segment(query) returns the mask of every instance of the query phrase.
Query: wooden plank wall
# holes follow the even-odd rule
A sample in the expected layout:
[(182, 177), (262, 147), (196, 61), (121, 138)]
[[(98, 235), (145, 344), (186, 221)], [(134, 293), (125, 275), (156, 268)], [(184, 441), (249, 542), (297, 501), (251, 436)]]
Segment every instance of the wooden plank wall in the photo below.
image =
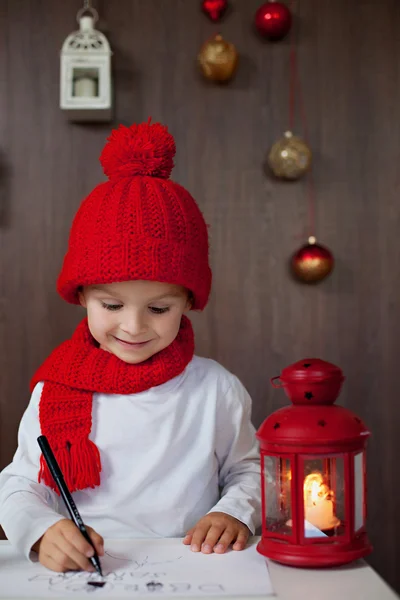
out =
[[(370, 562), (400, 592), (399, 548), (400, 480), (396, 459), (400, 454), (398, 391), (400, 344), (400, 202), (399, 198), (400, 10), (399, 0), (302, 0), (298, 3), (299, 65), (314, 157), (317, 204), (317, 232), (321, 241), (331, 248), (338, 262), (333, 276), (315, 288), (299, 285), (288, 276), (287, 259), (303, 240), (307, 217), (306, 183), (282, 184), (267, 178), (261, 167), (269, 145), (287, 128), (289, 42), (265, 43), (253, 33), (252, 18), (261, 0), (231, 0), (232, 11), (220, 27), (212, 24), (201, 14), (198, 0), (99, 0), (100, 28), (108, 35), (114, 51), (115, 124), (146, 120), (150, 116), (169, 125), (178, 147), (174, 178), (192, 191), (211, 226), (214, 285), (211, 302), (203, 315), (193, 315), (197, 336), (197, 352), (217, 359), (241, 378), (253, 396), (255, 425), (286, 402), (283, 393), (272, 389), (268, 380), (288, 364), (307, 356), (318, 356), (342, 366), (347, 378), (340, 402), (355, 411), (372, 429), (369, 457), (369, 530), (375, 549)], [(81, 200), (103, 176), (97, 159), (111, 125), (70, 125), (58, 108), (60, 47), (67, 34), (76, 27), (75, 14), (82, 4), (77, 0), (0, 0), (0, 341), (0, 467), (9, 463), (15, 450), (18, 423), (29, 399), (28, 382), (35, 369), (55, 345), (67, 338), (83, 313), (61, 301), (55, 291), (55, 281), (64, 253), (71, 220)], [(242, 58), (236, 79), (227, 87), (208, 85), (197, 73), (195, 59), (202, 42), (218, 29), (237, 46)]]

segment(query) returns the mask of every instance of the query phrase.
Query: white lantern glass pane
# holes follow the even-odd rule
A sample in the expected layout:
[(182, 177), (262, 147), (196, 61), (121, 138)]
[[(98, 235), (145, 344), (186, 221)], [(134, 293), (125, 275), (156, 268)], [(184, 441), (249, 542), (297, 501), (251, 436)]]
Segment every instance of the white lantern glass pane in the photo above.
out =
[(99, 69), (95, 68), (91, 68), (73, 67), (73, 97), (95, 98), (99, 96)]
[(304, 460), (304, 475), (303, 486), (304, 508), (304, 536), (308, 538), (343, 535), (345, 531), (345, 494), (344, 461), (342, 456), (326, 456), (315, 458), (308, 458)]
[(272, 456), (264, 456), (264, 463), (265, 498), (266, 508), (266, 527), (269, 532), (290, 535), (292, 532), (292, 509), (291, 486), (291, 459)]
[(354, 527), (355, 533), (364, 526), (364, 487), (363, 460), (363, 453), (359, 453), (354, 456), (354, 493), (355, 495), (354, 500), (355, 504), (354, 521)]

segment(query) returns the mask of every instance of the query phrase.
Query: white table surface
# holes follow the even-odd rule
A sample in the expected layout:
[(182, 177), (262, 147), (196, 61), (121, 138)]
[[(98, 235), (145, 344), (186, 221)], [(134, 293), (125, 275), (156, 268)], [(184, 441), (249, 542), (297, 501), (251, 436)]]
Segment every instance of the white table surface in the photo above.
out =
[[(271, 579), (276, 595), (267, 597), (276, 600), (399, 600), (399, 597), (365, 561), (361, 560), (342, 567), (326, 569), (308, 569), (288, 567), (267, 559), (266, 558)], [(250, 599), (237, 596), (225, 597), (218, 597), (227, 600), (248, 600)], [(9, 542), (0, 540), (0, 544), (9, 544)], [(183, 596), (179, 594), (179, 600), (186, 600)], [(261, 538), (255, 537), (253, 541), (257, 541)], [(212, 600), (211, 596), (206, 597)], [(255, 599), (254, 595), (251, 600)]]
[(268, 560), (268, 566), (273, 586), (279, 600), (396, 600), (400, 598), (367, 563), (361, 560), (342, 567), (326, 569), (308, 569), (288, 567)]

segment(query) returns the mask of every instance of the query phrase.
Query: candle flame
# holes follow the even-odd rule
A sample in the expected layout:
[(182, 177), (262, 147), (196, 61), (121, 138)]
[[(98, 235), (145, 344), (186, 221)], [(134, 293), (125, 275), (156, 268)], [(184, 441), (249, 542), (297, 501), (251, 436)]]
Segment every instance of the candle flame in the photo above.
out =
[(305, 504), (309, 506), (317, 504), (327, 500), (333, 500), (334, 494), (329, 488), (324, 481), (324, 479), (320, 472), (310, 473), (305, 479), (304, 482), (304, 496)]
[[(308, 474), (305, 478), (303, 487), (304, 503), (304, 514), (307, 530), (307, 523), (322, 531), (330, 530), (340, 525), (340, 521), (335, 514), (334, 498), (335, 494), (326, 483), (326, 479), (319, 471)], [(285, 523), (292, 528), (292, 519), (290, 519)], [(287, 476), (288, 480), (291, 480), (291, 473), (288, 471)]]

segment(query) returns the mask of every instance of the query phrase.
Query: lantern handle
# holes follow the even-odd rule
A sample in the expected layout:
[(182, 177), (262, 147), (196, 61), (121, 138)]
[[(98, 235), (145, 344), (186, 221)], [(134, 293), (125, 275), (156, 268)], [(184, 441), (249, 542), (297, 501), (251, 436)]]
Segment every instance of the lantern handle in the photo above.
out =
[(281, 383), (279, 384), (275, 384), (274, 381), (281, 378), (279, 377), (281, 376), (276, 376), (272, 378), (271, 377), (270, 381), (273, 387), (275, 388), (279, 388), (283, 387), (283, 384)]
[(82, 17), (85, 13), (90, 13), (93, 18), (95, 24), (98, 21), (99, 17), (97, 10), (93, 7), (91, 6), (90, 1), (91, 0), (85, 0), (84, 2), (84, 6), (78, 11), (77, 16), (77, 21), (79, 24)]

